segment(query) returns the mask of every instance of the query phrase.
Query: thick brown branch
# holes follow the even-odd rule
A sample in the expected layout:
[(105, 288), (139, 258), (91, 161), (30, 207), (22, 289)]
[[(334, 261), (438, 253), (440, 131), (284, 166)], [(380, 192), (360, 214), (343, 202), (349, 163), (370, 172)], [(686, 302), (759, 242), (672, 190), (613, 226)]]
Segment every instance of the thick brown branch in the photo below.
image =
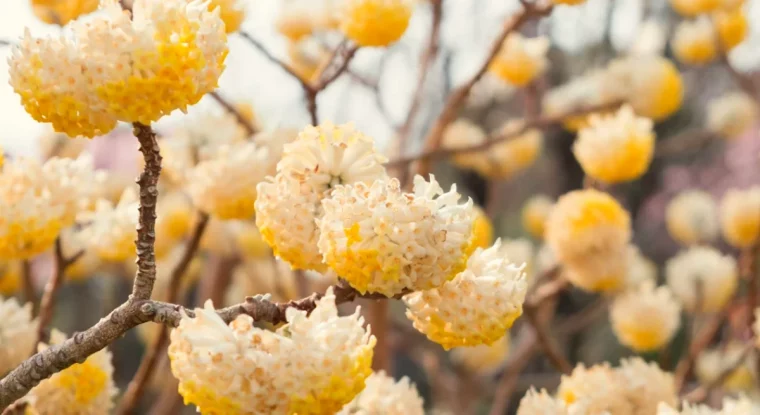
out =
[(156, 276), (155, 237), (156, 208), (158, 196), (158, 184), (162, 160), (155, 134), (150, 126), (137, 123), (133, 123), (133, 134), (137, 137), (145, 162), (145, 167), (137, 182), (139, 186), (139, 216), (137, 230), (136, 250), (137, 254), (137, 270), (130, 300), (146, 300), (150, 299)]
[(55, 304), (55, 296), (64, 278), (66, 269), (81, 257), (85, 251), (81, 251), (69, 258), (65, 258), (62, 247), (62, 243), (59, 236), (56, 240), (54, 246), (53, 269), (53, 273), (46, 284), (40, 304), (37, 340), (35, 344), (48, 341), (48, 326), (52, 318)]
[[(168, 329), (167, 325), (160, 325), (159, 334), (147, 350), (134, 377), (130, 383), (115, 414), (128, 414), (132, 412), (145, 387), (150, 380), (168, 339)], [(177, 303), (178, 295), (182, 279), (186, 272), (199, 246), (201, 238), (207, 226), (209, 219), (209, 215), (205, 213), (199, 213), (199, 217), (189, 241), (187, 243), (181, 258), (172, 271), (170, 277), (167, 299), (168, 303)]]
[(236, 121), (244, 128), (249, 136), (256, 133), (256, 129), (254, 125), (245, 117), (238, 110), (235, 106), (230, 103), (217, 92), (213, 91), (208, 94), (228, 112), (235, 117)]
[[(484, 76), (493, 60), (499, 52), (504, 41), (510, 33), (520, 28), (522, 24), (531, 19), (548, 15), (554, 7), (550, 4), (539, 6), (523, 3), (523, 10), (510, 18), (504, 25), (502, 30), (492, 44), (486, 59), (475, 74), (463, 85), (454, 90), (447, 100), (443, 109), (425, 139), (424, 150), (428, 152), (433, 152), (441, 147), (444, 132), (447, 127), (454, 119), (460, 109), (464, 104), (471, 90), (478, 81)], [(421, 160), (417, 169), (417, 174), (426, 175), (431, 171), (430, 159), (426, 157)]]

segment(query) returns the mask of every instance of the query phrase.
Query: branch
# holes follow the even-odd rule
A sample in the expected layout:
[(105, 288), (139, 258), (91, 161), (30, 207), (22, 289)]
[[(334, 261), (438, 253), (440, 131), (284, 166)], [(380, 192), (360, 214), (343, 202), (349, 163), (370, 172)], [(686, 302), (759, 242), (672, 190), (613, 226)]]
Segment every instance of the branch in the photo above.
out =
[(25, 260), (21, 260), (21, 267), (22, 287), (24, 299), (27, 302), (31, 302), (36, 310), (36, 296), (33, 278), (30, 261), (27, 259), (23, 259)]
[(83, 249), (70, 258), (65, 258), (60, 237), (55, 240), (54, 248), (53, 269), (53, 273), (45, 286), (40, 305), (37, 339), (36, 344), (43, 342), (48, 343), (48, 334), (47, 327), (51, 321), (55, 302), (55, 296), (65, 276), (66, 269), (79, 259), (84, 253)]
[(568, 287), (568, 282), (559, 275), (559, 268), (555, 267), (546, 271), (549, 280), (536, 290), (524, 304), (524, 311), (529, 324), (535, 329), (538, 344), (540, 345), (548, 359), (556, 369), (565, 374), (569, 374), (573, 367), (568, 361), (558, 346), (555, 340), (548, 331), (548, 323), (551, 318), (544, 319), (540, 318), (539, 313), (541, 306), (551, 299), (559, 295), (564, 289)]
[(225, 99), (216, 91), (213, 91), (208, 94), (228, 112), (235, 117), (236, 121), (244, 128), (249, 136), (256, 133), (256, 129), (254, 125), (241, 114), (235, 106), (231, 104)]
[(542, 116), (532, 119), (527, 119), (521, 128), (511, 133), (507, 134), (499, 133), (482, 142), (472, 146), (451, 148), (447, 147), (439, 147), (432, 150), (426, 150), (419, 154), (400, 158), (393, 160), (386, 164), (387, 168), (401, 167), (410, 163), (417, 161), (426, 161), (444, 158), (455, 154), (459, 154), (477, 152), (486, 150), (492, 146), (502, 142), (511, 140), (519, 137), (529, 130), (535, 128), (545, 128), (563, 122), (566, 118), (571, 117), (585, 115), (617, 107), (621, 104), (619, 103), (591, 106), (574, 110), (564, 114)]
[[(120, 415), (132, 413), (137, 402), (153, 373), (168, 339), (168, 328), (165, 324), (159, 328), (159, 334), (145, 353), (136, 374), (130, 383), (115, 413)], [(182, 256), (171, 273), (169, 283), (167, 299), (168, 303), (176, 303), (182, 279), (188, 268), (199, 246), (201, 238), (207, 226), (209, 219), (209, 215), (205, 213), (200, 213), (191, 237), (186, 245)]]
[(675, 370), (674, 375), (675, 386), (677, 391), (681, 390), (685, 382), (691, 371), (696, 359), (703, 350), (708, 347), (720, 328), (727, 313), (727, 309), (725, 309), (717, 315), (713, 316), (702, 328), (694, 338), (687, 353), (678, 363)]
[(137, 182), (140, 190), (139, 219), (136, 244), (137, 258), (137, 272), (135, 278), (130, 301), (139, 300), (149, 300), (152, 292), (156, 277), (155, 236), (156, 207), (158, 195), (158, 181), (161, 170), (161, 157), (155, 134), (150, 126), (137, 123), (133, 123), (133, 133), (138, 139), (145, 162), (145, 167)]
[(755, 348), (755, 339), (753, 338), (745, 345), (737, 359), (725, 368), (723, 370), (717, 377), (710, 382), (697, 388), (684, 396), (684, 400), (691, 402), (700, 402), (704, 401), (712, 390), (719, 386), (738, 368), (746, 362), (746, 360), (750, 354)]
[(507, 412), (510, 397), (513, 395), (518, 379), (520, 375), (537, 351), (536, 345), (537, 338), (534, 330), (527, 330), (525, 337), (526, 337), (514, 351), (506, 368), (502, 374), (496, 386), (492, 405), (489, 414), (492, 415), (502, 415)]
[(270, 61), (278, 66), (299, 82), (304, 90), (307, 91), (311, 89), (311, 85), (305, 80), (289, 65), (276, 57), (261, 43), (249, 34), (243, 31), (236, 32), (257, 49)]
[[(554, 7), (551, 3), (541, 6), (523, 3), (523, 10), (515, 15), (506, 22), (501, 32), (493, 42), (490, 48), (487, 58), (469, 81), (455, 90), (448, 99), (441, 113), (436, 120), (425, 140), (424, 150), (428, 152), (435, 151), (441, 146), (445, 129), (455, 118), (459, 110), (464, 104), (471, 90), (478, 81), (484, 76), (493, 60), (499, 52), (504, 41), (510, 33), (519, 29), (522, 24), (531, 19), (548, 15)], [(417, 169), (417, 174), (426, 175), (431, 171), (430, 159), (423, 158)]]

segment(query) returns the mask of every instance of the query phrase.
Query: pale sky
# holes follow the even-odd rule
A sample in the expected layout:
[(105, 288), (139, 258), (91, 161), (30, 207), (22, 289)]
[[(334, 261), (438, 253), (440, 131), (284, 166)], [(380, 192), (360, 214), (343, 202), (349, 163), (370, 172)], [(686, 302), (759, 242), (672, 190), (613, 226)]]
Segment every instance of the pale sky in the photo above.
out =
[[(231, 35), (227, 68), (220, 81), (221, 93), (234, 100), (246, 100), (252, 103), (259, 118), (266, 128), (284, 125), (300, 128), (308, 121), (299, 86), (286, 74), (270, 63), (238, 36)], [(452, 64), (452, 76), (455, 84), (468, 77), (481, 62), (491, 40), (503, 23), (504, 19), (520, 7), (516, 0), (445, 0), (444, 23), (442, 30), (442, 43), (456, 54)], [(589, 23), (603, 21), (610, 4), (615, 4), (613, 40), (616, 47), (626, 48), (634, 39), (644, 16), (643, 6), (647, 0), (589, 0), (583, 6), (559, 7), (540, 27), (542, 32), (551, 35), (554, 44), (569, 53), (574, 53), (600, 40), (606, 30), (602, 25)], [(400, 42), (389, 49), (362, 49), (352, 64), (354, 71), (374, 74), (383, 53), (392, 53), (381, 81), (382, 96), (393, 118), (398, 123), (406, 113), (415, 83), (417, 62), (429, 30), (429, 10), (422, 6), (417, 8), (409, 29)], [(391, 138), (393, 130), (378, 113), (373, 95), (365, 89), (341, 78), (321, 95), (319, 100), (320, 118), (337, 122), (354, 121), (359, 129), (374, 137), (381, 143)], [(10, 48), (0, 48), (0, 75), (0, 144), (10, 153), (29, 154), (34, 151), (35, 139), (45, 128), (32, 120), (21, 107), (18, 97), (9, 86), (6, 61)], [(243, 28), (261, 41), (278, 56), (284, 57), (286, 42), (273, 30), (273, 23), (281, 0), (247, 0), (251, 10)], [(0, 0), (0, 38), (14, 40), (23, 33), (24, 27), (28, 26), (34, 35), (55, 34), (60, 29), (36, 21), (26, 0)], [(747, 69), (760, 66), (760, 0), (749, 0), (747, 8), (752, 28), (750, 39), (735, 50), (732, 57), (738, 68)], [(182, 121), (183, 114), (162, 120), (162, 124)], [(661, 3), (657, 7), (666, 7), (662, 0), (655, 0), (649, 4), (650, 10), (657, 10), (651, 3)], [(215, 105), (207, 101), (198, 105)], [(318, 0), (295, 0), (312, 2)]]

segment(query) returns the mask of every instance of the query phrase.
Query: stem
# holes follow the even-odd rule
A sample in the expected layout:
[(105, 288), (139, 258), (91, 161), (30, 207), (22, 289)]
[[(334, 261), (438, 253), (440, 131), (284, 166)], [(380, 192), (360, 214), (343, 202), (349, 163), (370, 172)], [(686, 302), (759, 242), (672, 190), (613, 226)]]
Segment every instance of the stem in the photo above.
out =
[(84, 254), (84, 250), (79, 252), (70, 258), (65, 258), (63, 252), (61, 239), (60, 237), (55, 240), (53, 263), (53, 273), (45, 286), (42, 298), (40, 304), (40, 310), (38, 316), (39, 321), (38, 326), (37, 340), (36, 344), (43, 342), (47, 343), (49, 334), (47, 328), (52, 318), (55, 302), (55, 296), (61, 285), (65, 276), (65, 270)]
[(138, 233), (136, 242), (137, 260), (137, 271), (130, 300), (149, 300), (152, 292), (156, 277), (155, 236), (156, 209), (158, 194), (158, 181), (161, 170), (161, 164), (162, 158), (160, 154), (156, 136), (150, 126), (139, 123), (133, 123), (133, 133), (138, 139), (145, 162), (145, 167), (137, 182), (140, 189), (140, 198)]
[(21, 260), (21, 267), (22, 285), (24, 300), (33, 304), (33, 308), (37, 309), (35, 288), (31, 268), (31, 262), (27, 259)]
[(537, 351), (536, 345), (537, 339), (534, 330), (528, 330), (525, 336), (526, 338), (521, 342), (520, 347), (513, 352), (510, 362), (502, 374), (500, 379), (496, 386), (492, 405), (489, 414), (492, 415), (502, 415), (507, 412), (510, 398), (513, 394), (520, 375)]
[[(160, 325), (159, 334), (145, 353), (136, 374), (130, 383), (115, 413), (121, 415), (132, 413), (145, 387), (150, 380), (168, 339), (168, 329), (167, 325)], [(201, 212), (189, 241), (186, 246), (182, 256), (170, 275), (167, 299), (168, 303), (176, 303), (182, 279), (199, 247), (201, 238), (207, 226), (209, 219), (209, 215)]]
[(369, 314), (368, 322), (372, 329), (372, 332), (377, 340), (374, 350), (374, 357), (372, 366), (374, 371), (384, 371), (390, 376), (392, 376), (392, 352), (389, 340), (390, 331), (389, 330), (389, 302), (376, 300), (369, 303), (368, 308)]
[(235, 106), (231, 104), (216, 91), (213, 91), (208, 94), (228, 112), (235, 117), (236, 121), (244, 128), (249, 136), (255, 134), (256, 130), (255, 126), (240, 113)]

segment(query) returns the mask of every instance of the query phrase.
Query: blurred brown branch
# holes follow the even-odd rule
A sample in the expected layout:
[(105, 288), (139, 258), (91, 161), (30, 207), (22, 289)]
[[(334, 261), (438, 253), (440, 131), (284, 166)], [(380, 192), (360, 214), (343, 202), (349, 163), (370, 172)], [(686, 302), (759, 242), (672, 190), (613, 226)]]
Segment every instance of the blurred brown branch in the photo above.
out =
[(64, 256), (60, 237), (54, 242), (53, 273), (46, 284), (44, 290), (40, 305), (37, 339), (36, 344), (43, 342), (47, 342), (49, 334), (47, 328), (51, 320), (55, 304), (55, 296), (65, 276), (66, 270), (72, 265), (84, 254), (83, 249), (68, 259)]
[(241, 114), (235, 106), (230, 103), (224, 98), (216, 91), (213, 91), (208, 94), (228, 112), (234, 116), (236, 120), (246, 131), (249, 136), (256, 133), (256, 129), (254, 125)]

